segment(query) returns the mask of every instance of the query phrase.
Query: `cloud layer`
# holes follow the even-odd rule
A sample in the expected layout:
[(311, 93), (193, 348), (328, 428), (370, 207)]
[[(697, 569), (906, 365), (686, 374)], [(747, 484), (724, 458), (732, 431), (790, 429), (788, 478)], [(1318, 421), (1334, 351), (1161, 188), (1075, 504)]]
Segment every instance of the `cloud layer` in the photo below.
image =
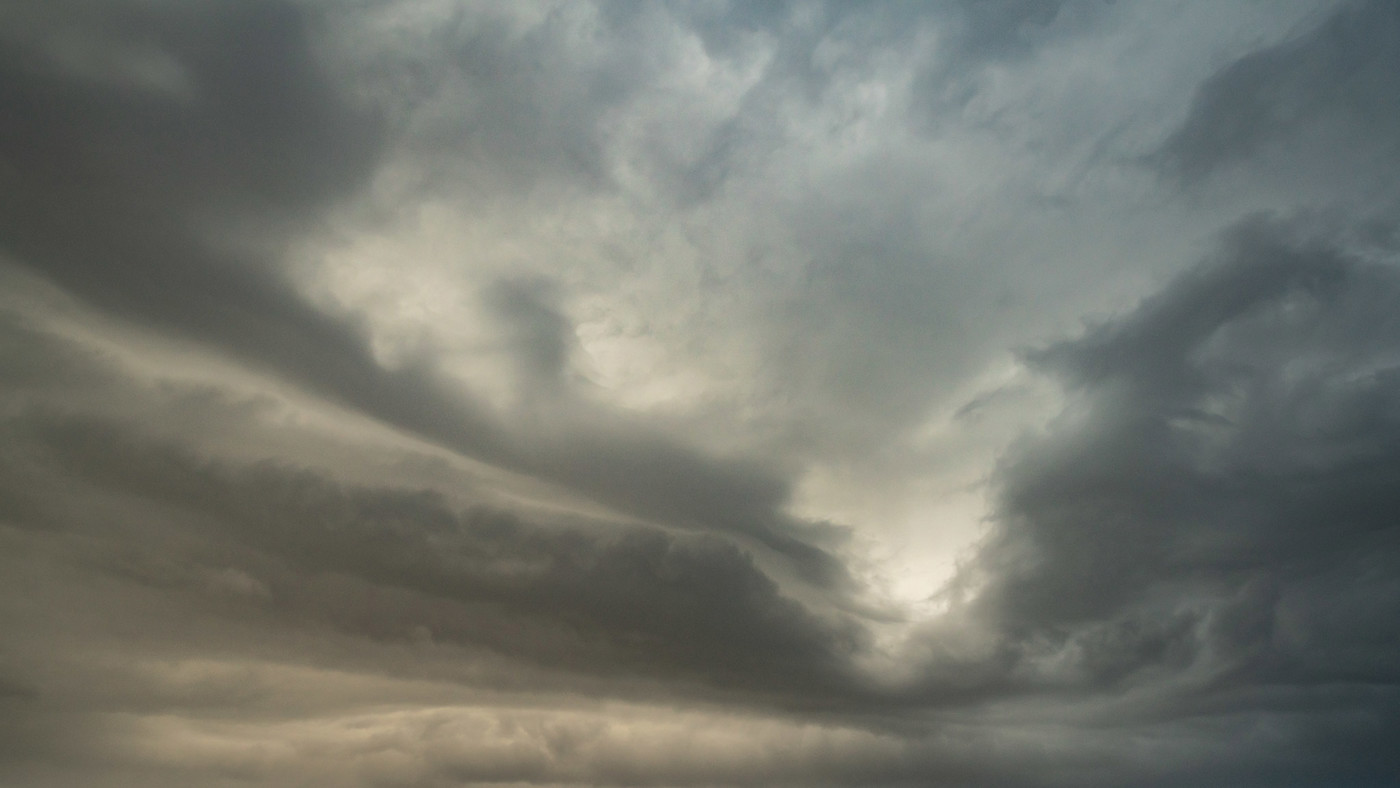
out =
[(1400, 36), (1390, 4), (815, 3), (533, 3), (76, 0), (0, 10), (0, 691), (0, 782), (14, 786), (885, 785), (1379, 785), (1400, 782), (1400, 530), (1400, 222), (1393, 76)]

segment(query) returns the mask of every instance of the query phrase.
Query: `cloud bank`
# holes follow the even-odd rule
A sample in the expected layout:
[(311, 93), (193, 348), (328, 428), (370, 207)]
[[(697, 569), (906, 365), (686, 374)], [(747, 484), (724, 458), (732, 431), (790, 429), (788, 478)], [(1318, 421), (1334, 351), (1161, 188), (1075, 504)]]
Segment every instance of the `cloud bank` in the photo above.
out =
[(818, 3), (533, 3), (76, 0), (0, 10), (0, 723), (0, 782), (14, 786), (897, 785), (1384, 785), (1400, 782), (1400, 530), (1400, 199), (1393, 75), (1400, 39), (1391, 4)]

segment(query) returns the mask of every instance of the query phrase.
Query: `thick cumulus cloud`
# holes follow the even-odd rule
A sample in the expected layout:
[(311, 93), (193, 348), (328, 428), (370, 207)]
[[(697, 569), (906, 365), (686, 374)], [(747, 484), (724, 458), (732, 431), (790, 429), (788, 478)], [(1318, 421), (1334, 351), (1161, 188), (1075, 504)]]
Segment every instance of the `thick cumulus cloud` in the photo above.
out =
[(17, 786), (898, 785), (1375, 785), (1400, 783), (1400, 530), (1400, 211), (1395, 177), (1397, 12), (1380, 2), (1249, 5), (1061, 2), (901, 3), (548, 3), (76, 0), (0, 7), (0, 783)]
[[(1260, 219), (1231, 231), (1220, 260), (1191, 272), (1126, 316), (1070, 342), (1035, 351), (1030, 361), (1065, 378), (1075, 400), (1062, 429), (1014, 460), (1007, 471), (1008, 514), (1064, 512), (1065, 531), (1048, 526), (1046, 537), (1094, 564), (1094, 549), (1119, 550), (1105, 542), (1075, 542), (1074, 528), (1083, 527), (1097, 539), (1114, 530), (1090, 523), (1093, 511), (1124, 525), (1131, 547), (1120, 561), (1105, 562), (1128, 583), (1178, 572), (1185, 578), (1211, 567), (1251, 575), (1285, 565), (1306, 572), (1330, 558), (1329, 543), (1349, 552), (1389, 529), (1387, 476), (1393, 463), (1395, 322), (1388, 307), (1397, 293), (1393, 258), (1376, 260), (1348, 253), (1325, 241), (1289, 238), (1279, 227)], [(1044, 595), (1021, 602), (1048, 607), (1025, 613), (1027, 619), (1073, 621), (1129, 601), (1124, 586), (1108, 586), (1100, 596)], [(1169, 520), (1171, 527), (1149, 527), (1147, 515)], [(1038, 530), (1015, 528), (1024, 537)], [(1250, 501), (1266, 508), (1249, 512)]]
[(1348, 718), (1348, 766), (1371, 779), (1394, 779), (1396, 763), (1384, 743), (1394, 735), (1397, 549), (1395, 518), (1398, 325), (1392, 310), (1400, 288), (1393, 248), (1375, 260), (1259, 219), (1233, 230), (1218, 259), (1193, 271), (1118, 320), (1093, 328), (1081, 338), (1035, 351), (1030, 361), (1065, 380), (1073, 404), (1042, 437), (1013, 452), (1002, 468), (1001, 522), (979, 557), (988, 585), (976, 604), (1036, 651), (1031, 661), (1051, 679), (1102, 691), (1183, 682), (1149, 704), (1278, 717), (1285, 730), (1330, 758), (1330, 726)]

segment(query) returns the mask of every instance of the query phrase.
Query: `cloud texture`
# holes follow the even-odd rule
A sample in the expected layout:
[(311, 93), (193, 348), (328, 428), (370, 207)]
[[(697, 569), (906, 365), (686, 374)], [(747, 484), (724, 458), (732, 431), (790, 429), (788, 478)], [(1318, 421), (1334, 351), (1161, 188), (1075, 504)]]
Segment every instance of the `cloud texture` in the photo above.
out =
[(1400, 32), (1390, 3), (550, 3), (66, 0), (0, 9), (0, 783), (17, 786), (896, 785), (1390, 785), (1400, 776), (1400, 197), (1394, 76)]

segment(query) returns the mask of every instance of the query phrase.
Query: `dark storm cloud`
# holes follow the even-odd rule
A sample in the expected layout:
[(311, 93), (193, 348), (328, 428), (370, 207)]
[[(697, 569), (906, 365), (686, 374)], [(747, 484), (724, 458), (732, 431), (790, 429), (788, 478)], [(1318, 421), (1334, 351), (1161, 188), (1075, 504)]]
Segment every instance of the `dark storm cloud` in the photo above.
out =
[[(137, 5), (98, 9), (74, 7), (71, 27), (86, 21), (96, 46), (141, 45), (174, 60), (191, 86), (192, 96), (153, 94), (67, 72), (34, 51), (38, 44), (13, 44), (0, 56), (5, 112), (0, 124), (0, 154), (14, 199), (0, 218), (0, 243), (12, 257), (101, 308), (160, 331), (201, 342), (334, 400), (466, 454), (569, 485), (629, 514), (662, 519), (674, 526), (749, 536), (793, 559), (810, 580), (842, 583), (838, 561), (804, 541), (801, 525), (778, 513), (787, 497), (787, 481), (754, 464), (726, 465), (615, 418), (605, 430), (589, 424), (570, 429), (571, 446), (544, 439), (514, 439), (466, 392), (443, 381), (428, 358), (387, 370), (371, 354), (364, 329), (351, 319), (326, 315), (296, 292), (276, 257), (284, 236), (360, 186), (378, 160), (382, 137), (374, 116), (351, 108), (315, 64), (302, 12), (294, 5), (271, 1), (181, 8)], [(538, 367), (542, 347), (538, 335), (519, 349)], [(254, 241), (231, 245), (217, 239), (254, 229)], [(523, 302), (511, 305), (525, 310), (516, 323), (538, 313)], [(491, 137), (512, 138), (505, 130), (485, 131)], [(566, 327), (549, 325), (553, 337)]]
[(1156, 156), (1171, 170), (1191, 179), (1198, 179), (1307, 133), (1320, 134), (1313, 157), (1344, 161), (1355, 152), (1338, 150), (1338, 146), (1357, 146), (1381, 156), (1395, 155), (1394, 129), (1400, 121), (1400, 102), (1393, 87), (1394, 74), (1400, 69), (1400, 10), (1391, 2), (1344, 3), (1325, 23), (1282, 44), (1245, 55), (1200, 86), (1188, 117)]
[[(1229, 66), (1158, 103), (1127, 90), (1082, 113), (1087, 87), (1055, 87), (1128, 64), (1114, 24), (1157, 20), (1094, 3), (560, 5), (471, 8), (448, 3), (141, 2), (36, 4), (0, 10), (0, 660), (0, 780), (18, 785), (454, 785), (478, 783), (684, 785), (1376, 785), (1400, 781), (1400, 309), (1393, 189), (1397, 11), (1384, 3), (1346, 3), (1285, 43), (1248, 54), (1221, 43)], [(1036, 375), (1062, 383), (1063, 412), (1000, 455), (988, 528), (935, 606), (893, 603), (858, 585), (866, 533), (789, 514), (795, 488), (805, 511), (843, 511), (839, 475), (871, 480), (871, 499), (927, 472), (923, 449), (945, 439), (934, 404), (983, 390), (946, 420), (967, 431), (1034, 405)], [(420, 197), (462, 220), (510, 218), (427, 239), (461, 258), (501, 240), (521, 268), (443, 264), (463, 300), (434, 337), (486, 323), (485, 353), (506, 356), (503, 406), (473, 392), (475, 366), (432, 344), (395, 366), (372, 351), (392, 314), (337, 314), (316, 306), (287, 251), (339, 222), (413, 211)], [(1208, 223), (1324, 196), (1305, 219), (1249, 218), (1225, 233), (1216, 253), (1119, 316), (1024, 354), (1011, 380), (987, 373), (1021, 318), (1001, 279), (1022, 278), (1048, 326), (1105, 304), (1064, 292), (1115, 264), (1078, 235), (1117, 234), (1134, 256), (1173, 259)], [(1053, 213), (1026, 214), (1017, 176), (983, 186), (979, 168), (1044, 169), (1049, 191), (1080, 163), (1055, 158), (1095, 118), (1182, 108), (1196, 99), (1155, 160), (1178, 181), (1090, 166)], [(589, 380), (589, 361), (653, 364), (652, 350), (702, 379), (712, 371), (688, 355), (702, 324), (732, 331), (717, 390), (681, 376), (641, 395)], [(1180, 186), (1263, 184), (1272, 161), (1299, 189), (1225, 199), (1206, 221), (1176, 213)], [(629, 358), (649, 313), (614, 314), (658, 292), (705, 316)], [(691, 286), (763, 289), (741, 308)], [(667, 419), (691, 394), (723, 414)], [(1125, 231), (1113, 223), (1147, 204), (1164, 216)], [(593, 253), (622, 268), (696, 268), (629, 280)], [(768, 443), (708, 434), (789, 430)], [(414, 246), (354, 225), (397, 255)], [(556, 247), (507, 237), (518, 222)], [(756, 446), (755, 460), (696, 447)]]
[[(193, 97), (152, 95), (67, 74), (20, 47), (4, 52), (4, 114), (0, 148), (15, 199), (0, 218), (0, 241), (15, 261), (32, 268), (98, 306), (157, 329), (205, 342), (333, 393), (364, 398), (383, 378), (355, 328), (320, 314), (292, 292), (268, 254), (279, 245), (278, 225), (301, 218), (359, 181), (374, 162), (374, 123), (340, 104), (309, 58), (301, 19), (291, 6), (260, 2), (174, 10), (116, 4), (88, 23), (105, 36), (109, 27), (177, 61), (196, 91)], [(242, 220), (272, 237), (254, 239), (253, 249), (223, 248), (210, 238)]]
[[(4, 41), (5, 102), (4, 155), (12, 188), (24, 189), (31, 213), (7, 218), (7, 232), (52, 233), (54, 222), (64, 219), (56, 200), (84, 196), (66, 215), (75, 220), (110, 213), (152, 221), (152, 214), (166, 210), (187, 219), (215, 212), (245, 212), (264, 218), (313, 206), (355, 185), (374, 163), (379, 134), (374, 117), (348, 108), (319, 71), (310, 52), (305, 23), (295, 7), (273, 0), (245, 3), (59, 3), (28, 18), (22, 11), (12, 15)], [(142, 79), (140, 70), (124, 80), (120, 70), (87, 68), (125, 60), (160, 64), (174, 86)]]
[[(720, 689), (738, 688), (817, 705), (849, 684), (847, 660), (861, 645), (861, 632), (849, 624), (822, 620), (788, 598), (735, 546), (714, 537), (677, 537), (658, 530), (612, 525), (544, 527), (486, 506), (458, 513), (434, 492), (342, 485), (309, 472), (268, 462), (242, 467), (211, 461), (172, 447), (144, 444), (111, 425), (35, 415), (6, 426), (11, 451), (71, 478), (132, 497), (133, 512), (169, 510), (209, 544), (189, 554), (160, 555), (158, 530), (129, 535), (145, 542), (128, 549), (150, 553), (149, 567), (239, 555), (264, 572), (274, 558), (269, 594), (276, 604), (322, 610), (337, 625), (372, 638), (406, 639), (421, 628), (437, 640), (485, 646), (512, 656), (579, 671), (698, 678)], [(369, 585), (411, 592), (401, 603), (354, 609), (320, 598), (305, 578), (339, 574)], [(63, 522), (62, 514), (46, 512), (43, 519), (55, 525), (92, 533), (96, 522)]]
[[(82, 565), (147, 585), (190, 592), (214, 583), (270, 602), (289, 616), (331, 625), (357, 637), (406, 642), (421, 632), (438, 642), (484, 648), (537, 665), (597, 676), (678, 680), (783, 706), (830, 706), (859, 692), (851, 660), (867, 646), (864, 629), (845, 616), (822, 616), (784, 595), (746, 552), (718, 536), (686, 535), (630, 524), (573, 518), (546, 524), (484, 504), (461, 510), (434, 489), (353, 485), (274, 459), (236, 462), (207, 456), (193, 446), (209, 436), (210, 418), (231, 419), (233, 433), (245, 433), (256, 411), (240, 414), (235, 400), (136, 379), (117, 360), (9, 318), (0, 327), (0, 404), (5, 415), (0, 448), (0, 513), (6, 524), (52, 538), (94, 542)], [(154, 430), (182, 432), (176, 403), (194, 394), (207, 412), (184, 427), (193, 445), (146, 437)], [(156, 398), (154, 425), (122, 413), (123, 403)], [(29, 696), (16, 688), (16, 703)]]
[[(1368, 260), (1283, 223), (1253, 220), (1231, 232), (1220, 258), (1187, 274), (1132, 312), (1072, 340), (1032, 353), (1031, 362), (1065, 380), (1073, 405), (1046, 434), (1015, 451), (1002, 464), (1000, 525), (978, 559), (989, 586), (978, 604), (1017, 645), (1023, 667), (1048, 682), (1097, 689), (1136, 687), (1156, 696), (1137, 710), (1151, 715), (1199, 713), (1278, 721), (1298, 752), (1258, 752), (1258, 772), (1231, 778), (1263, 783), (1293, 771), (1303, 782), (1345, 769), (1360, 780), (1396, 780), (1400, 764), (1382, 742), (1393, 740), (1400, 713), (1395, 656), (1400, 644), (1400, 435), (1400, 318), (1400, 272), (1392, 261)], [(1348, 756), (1333, 755), (1331, 718), (1345, 726)]]

